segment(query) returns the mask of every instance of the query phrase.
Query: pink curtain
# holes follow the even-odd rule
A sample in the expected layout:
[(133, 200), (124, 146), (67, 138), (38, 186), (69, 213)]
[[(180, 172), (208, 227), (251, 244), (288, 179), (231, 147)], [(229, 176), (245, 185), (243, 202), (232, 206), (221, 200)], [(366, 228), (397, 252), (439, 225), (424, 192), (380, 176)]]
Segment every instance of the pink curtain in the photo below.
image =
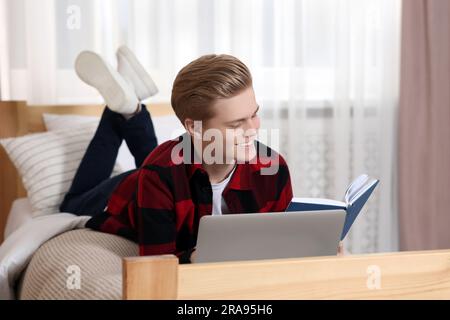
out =
[(408, 250), (450, 248), (450, 0), (403, 0), (402, 17), (401, 77), (399, 119), (399, 206), (400, 250)]

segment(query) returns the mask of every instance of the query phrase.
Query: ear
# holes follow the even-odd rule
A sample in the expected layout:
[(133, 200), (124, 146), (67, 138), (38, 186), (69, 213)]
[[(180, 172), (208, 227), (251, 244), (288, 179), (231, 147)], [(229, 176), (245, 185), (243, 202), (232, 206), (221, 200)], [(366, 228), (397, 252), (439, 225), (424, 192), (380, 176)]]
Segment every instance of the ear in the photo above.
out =
[(184, 123), (183, 123), (186, 130), (192, 137), (194, 133), (194, 121), (190, 118), (185, 118)]
[(187, 131), (191, 136), (191, 137), (200, 138), (201, 138), (201, 132), (196, 131), (195, 129), (199, 130), (197, 129), (199, 128), (195, 128), (195, 124), (194, 120), (190, 118), (186, 118), (184, 121), (184, 126)]

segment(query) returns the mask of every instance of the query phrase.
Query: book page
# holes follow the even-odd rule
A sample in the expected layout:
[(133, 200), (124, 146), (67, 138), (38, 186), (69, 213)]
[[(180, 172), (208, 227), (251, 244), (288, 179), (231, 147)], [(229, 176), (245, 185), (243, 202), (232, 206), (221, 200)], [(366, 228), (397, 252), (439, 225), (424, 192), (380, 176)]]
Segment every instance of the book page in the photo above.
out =
[(369, 176), (367, 174), (363, 174), (359, 176), (358, 176), (349, 186), (346, 191), (345, 196), (344, 198), (346, 203), (349, 204), (354, 197), (365, 184), (369, 180)]
[(318, 204), (335, 206), (344, 207), (346, 207), (346, 203), (343, 203), (345, 202), (335, 200), (323, 198), (293, 198), (291, 202), (304, 203)]
[(378, 181), (377, 179), (369, 179), (363, 186), (362, 185), (358, 191), (357, 189), (357, 192), (351, 196), (349, 200), (348, 205), (353, 205), (354, 202), (359, 199), (362, 195)]

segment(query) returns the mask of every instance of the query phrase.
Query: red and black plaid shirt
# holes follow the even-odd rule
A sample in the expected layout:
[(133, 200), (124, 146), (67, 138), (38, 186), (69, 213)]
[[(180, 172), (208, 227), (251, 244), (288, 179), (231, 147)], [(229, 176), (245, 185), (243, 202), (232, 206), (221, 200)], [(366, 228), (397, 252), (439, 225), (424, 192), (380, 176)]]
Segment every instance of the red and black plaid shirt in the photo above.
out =
[[(180, 262), (188, 262), (190, 254), (196, 245), (199, 221), (203, 216), (212, 214), (212, 190), (208, 175), (201, 165), (192, 161), (173, 161), (174, 148), (184, 140), (182, 135), (176, 140), (170, 140), (161, 144), (152, 151), (139, 169), (125, 178), (117, 187), (110, 198), (106, 210), (90, 219), (86, 226), (93, 229), (126, 237), (138, 243), (141, 255), (175, 254), (180, 258)], [(292, 198), (292, 190), (289, 172), (286, 162), (281, 156), (261, 143), (256, 141), (257, 154), (255, 162), (238, 164), (222, 195), (231, 213), (281, 212), (285, 210)], [(271, 166), (278, 169), (275, 174), (261, 174)], [(185, 159), (188, 153), (196, 154), (191, 150), (183, 155), (183, 148), (178, 153), (180, 159)]]

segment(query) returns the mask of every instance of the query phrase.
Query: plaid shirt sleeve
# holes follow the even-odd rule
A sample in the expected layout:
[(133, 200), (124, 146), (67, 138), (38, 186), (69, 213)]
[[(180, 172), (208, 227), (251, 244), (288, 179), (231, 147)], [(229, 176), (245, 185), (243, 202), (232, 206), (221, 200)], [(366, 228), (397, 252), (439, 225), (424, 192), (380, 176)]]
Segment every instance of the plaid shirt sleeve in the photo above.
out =
[(138, 174), (140, 172), (136, 171), (122, 180), (109, 199), (106, 210), (94, 216), (87, 222), (86, 227), (106, 233), (116, 234), (122, 236), (136, 242), (136, 234), (134, 226), (134, 210), (135, 204), (134, 200)]
[(279, 158), (280, 164), (279, 171), (277, 174), (276, 190), (279, 190), (278, 198), (273, 204), (269, 211), (276, 212), (282, 212), (286, 210), (293, 197), (293, 193), (290, 175), (289, 170), (287, 164), (282, 156), (280, 154)]
[(189, 262), (190, 256), (192, 250), (184, 251), (178, 251), (176, 247), (177, 228), (176, 227), (176, 215), (173, 195), (166, 181), (158, 171), (156, 166), (146, 166), (140, 169), (137, 197), (137, 214), (136, 225), (140, 255), (174, 254), (179, 258), (181, 263)]

